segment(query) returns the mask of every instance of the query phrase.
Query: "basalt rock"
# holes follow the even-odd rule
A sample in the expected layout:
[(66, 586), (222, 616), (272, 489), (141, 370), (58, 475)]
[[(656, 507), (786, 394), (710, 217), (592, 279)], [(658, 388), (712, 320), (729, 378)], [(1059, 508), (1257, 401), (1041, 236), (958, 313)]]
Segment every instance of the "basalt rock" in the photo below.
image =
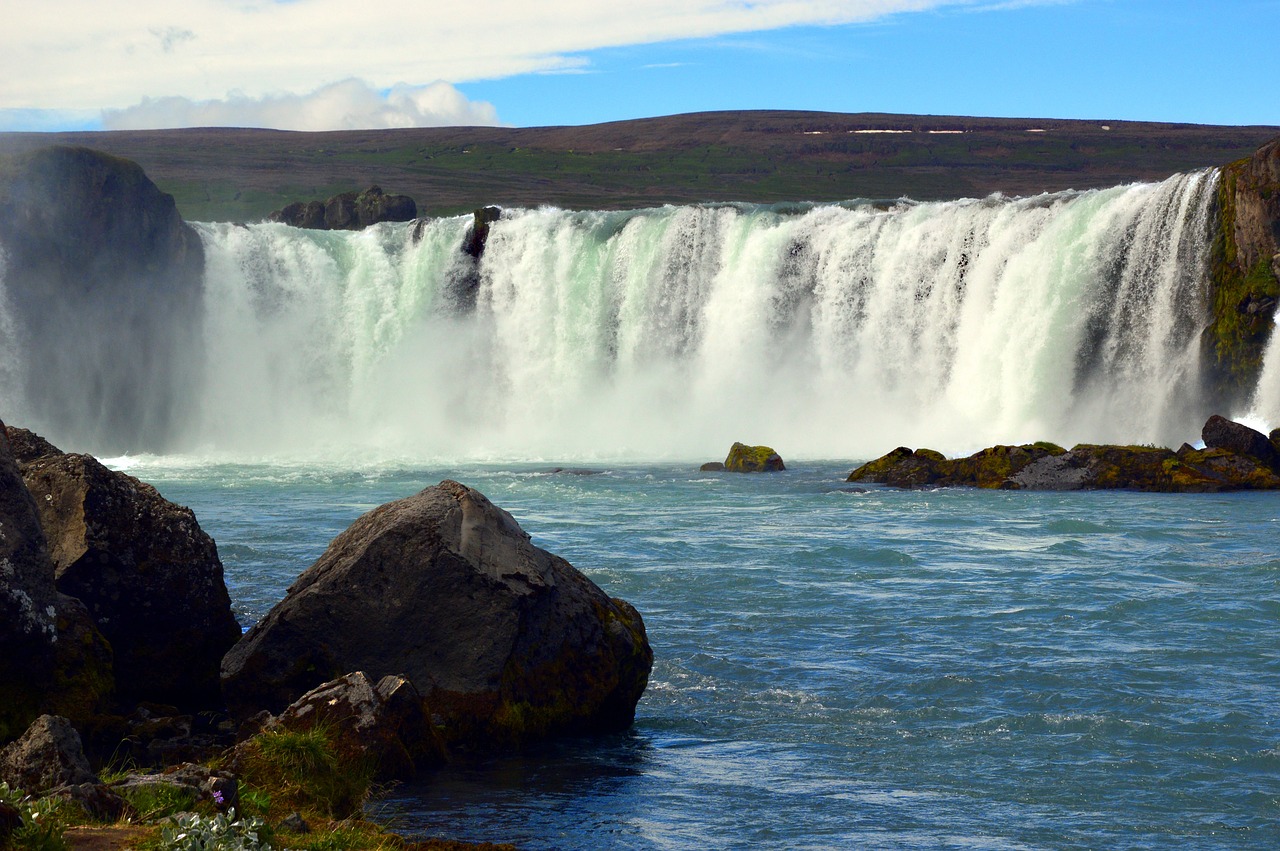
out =
[(773, 449), (767, 446), (749, 446), (736, 441), (732, 446), (724, 463), (724, 469), (729, 472), (749, 473), (756, 472), (778, 472), (786, 469), (782, 459)]
[(80, 737), (68, 719), (60, 716), (43, 715), (36, 719), (23, 735), (0, 751), (0, 779), (29, 793), (40, 794), (62, 786), (98, 782), (85, 755)]
[(268, 215), (268, 220), (308, 229), (331, 230), (360, 230), (381, 222), (398, 222), (411, 221), (417, 217), (416, 202), (409, 196), (384, 193), (380, 187), (374, 185), (361, 193), (348, 192), (333, 196), (326, 201), (294, 202)]
[(40, 521), (38, 508), (21, 477), (21, 469), (10, 454), (9, 431), (0, 422), (0, 743), (17, 737), (40, 713), (56, 713), (79, 721), (102, 711), (113, 697), (114, 685), (111, 650), (79, 600), (57, 592), (54, 567)]
[(1280, 294), (1280, 137), (1260, 148), (1254, 155), (1222, 167), (1218, 188), (1217, 215), (1211, 250), (1211, 279), (1210, 294), (1212, 317), (1205, 339), (1210, 361), (1217, 369), (1222, 403), (1239, 402), (1252, 387), (1261, 367), (1262, 355), (1273, 326), (1273, 319)]
[[(153, 487), (123, 473), (112, 471), (87, 454), (45, 454), (23, 465), (21, 474), (34, 500), (48, 544), (56, 590), (82, 602), (114, 653), (114, 672), (117, 698), (127, 704), (149, 701), (200, 710), (221, 704), (217, 670), (222, 656), (241, 634), (231, 609), (215, 544), (200, 528), (191, 510), (165, 500)], [(67, 607), (69, 625), (74, 613)]]
[(400, 675), (416, 686), (446, 744), (483, 747), (530, 740), (559, 733), (614, 731), (630, 726), (653, 661), (640, 615), (627, 603), (611, 598), (564, 560), (533, 545), (514, 519), (478, 492), (451, 480), (411, 497), (384, 505), (358, 518), (290, 588), (286, 597), (229, 652), (223, 662), (223, 685), (228, 707), (242, 718), (262, 709), (278, 712), (308, 690), (351, 671), (365, 671), (370, 678)]
[(200, 236), (182, 221), (172, 197), (158, 190), (136, 163), (84, 148), (54, 146), (0, 160), (0, 246), (5, 256), (4, 284), (15, 340), (11, 351), (21, 353), (15, 364), (19, 383), (20, 408), (31, 421), (57, 424), (67, 436), (108, 451), (164, 449), (177, 414), (179, 391), (193, 383), (200, 338), (204, 260)]
[(1215, 492), (1251, 489), (1280, 489), (1280, 481), (1267, 450), (1275, 450), (1268, 439), (1255, 432), (1256, 440), (1241, 432), (1244, 427), (1215, 417), (1206, 424), (1206, 437), (1233, 443), (1236, 449), (1214, 444), (1200, 450), (1185, 445), (1176, 452), (1166, 448), (1145, 446), (1077, 445), (1069, 451), (1050, 443), (990, 447), (966, 458), (948, 460), (937, 452), (900, 447), (852, 472), (847, 481), (885, 484), (896, 487), (971, 487), (1018, 490), (1075, 490), (1120, 489), (1160, 492)]
[(57, 592), (45, 537), (40, 525), (37, 507), (22, 479), (3, 428), (0, 426), (0, 741), (7, 741), (22, 731), (38, 714), (50, 677), (57, 645)]
[(1202, 429), (1202, 439), (1207, 449), (1221, 449), (1240, 455), (1248, 456), (1257, 459), (1273, 469), (1280, 469), (1280, 453), (1267, 436), (1245, 425), (1231, 421), (1219, 415), (1212, 415)]

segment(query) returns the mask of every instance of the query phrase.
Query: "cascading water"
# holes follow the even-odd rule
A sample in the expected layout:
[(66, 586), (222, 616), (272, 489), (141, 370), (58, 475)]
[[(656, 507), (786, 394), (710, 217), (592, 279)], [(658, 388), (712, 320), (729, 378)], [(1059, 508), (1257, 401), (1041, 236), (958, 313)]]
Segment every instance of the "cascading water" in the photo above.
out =
[[(1203, 417), (1198, 336), (1205, 323), (1205, 255), (1215, 171), (1107, 190), (939, 203), (671, 207), (628, 212), (504, 211), (478, 263), (461, 249), (470, 217), (375, 227), (359, 233), (304, 231), (276, 224), (198, 224), (206, 250), (203, 335), (190, 388), (181, 389), (172, 448), (243, 456), (574, 459), (718, 457), (733, 440), (772, 444), (786, 456), (855, 458), (877, 455), (900, 443), (963, 452), (994, 443), (1036, 440), (1172, 443), (1193, 437)], [(70, 424), (34, 424), (71, 436)]]

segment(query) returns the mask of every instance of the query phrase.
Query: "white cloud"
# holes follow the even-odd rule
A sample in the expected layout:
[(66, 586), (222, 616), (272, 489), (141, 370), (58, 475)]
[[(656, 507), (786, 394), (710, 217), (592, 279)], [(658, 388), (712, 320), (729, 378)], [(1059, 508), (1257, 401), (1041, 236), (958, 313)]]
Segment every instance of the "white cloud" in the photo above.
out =
[[(458, 83), (538, 72), (583, 69), (583, 52), (602, 48), (765, 31), (789, 26), (841, 24), (873, 20), (898, 13), (981, 4), (985, 0), (630, 0), (623, 6), (591, 0), (485, 0), (478, 4), (446, 0), (413, 0), (407, 3), (353, 3), (348, 0), (132, 0), (128, 5), (91, 0), (46, 0), (40, 3), (10, 3), (0, 33), (0, 109), (74, 110), (115, 109), (113, 121), (159, 112), (228, 115), (232, 106), (262, 115), (286, 114), (310, 123), (309, 114), (358, 115), (363, 111), (390, 122), (408, 116), (460, 110), (472, 123), (474, 106), (422, 98), (434, 79)], [(389, 96), (384, 104), (340, 109), (325, 99), (367, 101), (363, 95), (345, 92), (352, 77), (383, 91), (407, 81), (408, 101)]]
[(399, 84), (382, 93), (363, 81), (352, 78), (322, 87), (306, 95), (278, 94), (254, 98), (239, 93), (223, 99), (199, 101), (177, 96), (144, 99), (141, 103), (123, 109), (103, 111), (103, 128), (109, 130), (213, 126), (258, 127), (304, 131), (498, 124), (497, 114), (492, 104), (470, 101), (453, 86), (441, 80), (421, 87)]

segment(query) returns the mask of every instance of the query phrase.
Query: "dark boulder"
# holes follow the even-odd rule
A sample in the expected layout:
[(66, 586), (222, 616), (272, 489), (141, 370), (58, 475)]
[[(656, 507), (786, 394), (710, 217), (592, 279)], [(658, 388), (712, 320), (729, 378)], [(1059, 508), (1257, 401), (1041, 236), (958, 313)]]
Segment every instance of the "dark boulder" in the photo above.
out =
[(347, 757), (373, 767), (376, 780), (411, 779), (417, 768), (440, 764), (444, 753), (438, 742), (423, 748), (423, 743), (435, 739), (429, 720), (423, 709), (421, 696), (406, 678), (387, 676), (376, 687), (363, 672), (353, 672), (309, 691), (283, 711), (274, 721), (274, 728), (305, 730), (319, 725), (326, 728), (334, 746)]
[(85, 755), (80, 736), (68, 719), (60, 716), (43, 715), (36, 719), (23, 735), (0, 751), (0, 779), (31, 794), (39, 794), (64, 786), (98, 782)]
[(307, 229), (330, 230), (359, 230), (383, 222), (407, 222), (417, 218), (417, 204), (410, 196), (384, 193), (380, 187), (373, 186), (362, 192), (349, 192), (338, 194), (325, 201), (294, 202), (269, 214), (267, 220)]
[(782, 459), (773, 449), (767, 446), (750, 446), (736, 441), (732, 446), (724, 463), (725, 470), (729, 472), (749, 473), (758, 472), (778, 472), (786, 469)]
[(379, 186), (372, 186), (355, 197), (355, 205), (357, 224), (358, 228), (364, 228), (383, 222), (402, 222), (411, 221), (417, 217), (416, 202), (408, 196), (395, 194), (385, 194)]
[(55, 426), (60, 434), (105, 451), (164, 449), (170, 437), (183, 393), (193, 382), (198, 364), (204, 264), (200, 235), (182, 221), (172, 197), (160, 191), (136, 163), (84, 148), (54, 146), (0, 160), (0, 245), (5, 255), (4, 286), (15, 333), (16, 370), (20, 398), (4, 401), (30, 421)]
[(1202, 437), (1206, 449), (1223, 449), (1239, 455), (1249, 456), (1260, 461), (1273, 469), (1280, 468), (1280, 453), (1265, 435), (1247, 426), (1227, 419), (1219, 415), (1212, 415), (1202, 428)]
[(495, 744), (523, 741), (557, 733), (615, 731), (630, 726), (653, 661), (640, 615), (627, 603), (611, 598), (564, 560), (534, 546), (513, 518), (478, 492), (449, 480), (411, 497), (384, 505), (358, 518), (290, 588), (287, 595), (223, 659), (223, 685), (228, 707), (242, 718), (262, 709), (278, 712), (308, 690), (351, 671), (366, 671), (370, 677), (404, 676), (418, 688), (447, 744)]
[(4, 425), (3, 430), (8, 437), (10, 450), (13, 458), (19, 465), (23, 465), (42, 457), (63, 454), (58, 448), (39, 435), (27, 429)]
[(325, 218), (325, 206), (323, 202), (313, 200), (308, 202), (295, 202), (269, 214), (268, 220), (285, 224), (293, 227), (322, 230), (326, 229)]
[(718, 462), (709, 462), (702, 464), (699, 468), (699, 472), (725, 472), (726, 468), (725, 463), (716, 461)]
[(39, 519), (38, 508), (24, 483), (4, 429), (0, 425), (0, 741), (7, 741), (20, 732), (38, 715), (57, 649), (57, 592), (54, 582), (54, 570)]
[(113, 650), (117, 696), (123, 703), (149, 701), (199, 709), (220, 705), (218, 667), (222, 656), (241, 634), (231, 611), (221, 565), (214, 542), (201, 530), (191, 510), (167, 501), (151, 486), (121, 472), (111, 471), (89, 455), (59, 454), (40, 457), (23, 466), (22, 474), (36, 504), (52, 558), (57, 590), (81, 601)]
[(475, 259), (479, 259), (483, 254), (490, 230), (491, 224), (501, 219), (502, 209), (493, 205), (475, 209), (473, 213), (473, 222), (464, 236), (463, 245), (463, 252)]

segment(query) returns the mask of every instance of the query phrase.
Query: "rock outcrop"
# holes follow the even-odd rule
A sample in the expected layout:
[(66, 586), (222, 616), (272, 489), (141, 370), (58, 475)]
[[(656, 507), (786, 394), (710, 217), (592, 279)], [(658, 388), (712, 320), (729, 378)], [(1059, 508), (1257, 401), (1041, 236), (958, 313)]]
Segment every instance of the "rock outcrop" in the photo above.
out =
[(29, 793), (41, 793), (65, 786), (97, 782), (84, 751), (80, 736), (67, 718), (43, 714), (15, 741), (0, 750), (0, 779)]
[(361, 192), (347, 192), (332, 197), (325, 201), (294, 202), (269, 214), (268, 220), (300, 228), (326, 230), (360, 230), (381, 222), (398, 222), (411, 221), (417, 217), (417, 204), (410, 196), (384, 193), (380, 187), (374, 186)]
[(4, 283), (19, 356), (15, 365), (21, 388), (21, 410), (34, 421), (59, 424), (68, 436), (104, 450), (164, 449), (177, 413), (178, 390), (192, 383), (198, 354), (204, 263), (200, 236), (182, 221), (172, 197), (158, 190), (136, 163), (84, 148), (55, 146), (0, 160), (0, 246), (4, 255)]
[(769, 446), (750, 446), (736, 441), (732, 446), (723, 464), (723, 470), (730, 472), (746, 473), (761, 472), (778, 472), (786, 469), (782, 458)]
[(1267, 437), (1247, 427), (1215, 416), (1205, 424), (1206, 448), (1197, 450), (1185, 444), (1179, 450), (1142, 446), (1077, 445), (1069, 451), (1050, 443), (990, 447), (966, 458), (950, 459), (933, 450), (901, 447), (854, 470), (846, 481), (883, 484), (904, 488), (935, 487), (975, 487), (995, 489), (1058, 490), (1122, 489), (1161, 492), (1215, 492), (1252, 489), (1280, 489), (1280, 455)]
[(12, 739), (42, 712), (54, 712), (82, 720), (101, 710), (113, 695), (112, 652), (79, 601), (57, 592), (53, 565), (36, 505), (12, 456), (6, 428), (0, 422), (0, 742)]
[(627, 603), (611, 598), (564, 560), (533, 545), (514, 519), (478, 492), (451, 480), (411, 497), (384, 505), (358, 518), (290, 588), (286, 597), (229, 652), (223, 662), (223, 685), (228, 707), (243, 718), (263, 709), (277, 712), (317, 685), (357, 670), (375, 679), (390, 675), (406, 677), (418, 690), (446, 744), (498, 744), (524, 741), (563, 732), (615, 731), (629, 727), (653, 661), (640, 615)]
[(148, 701), (190, 708), (209, 708), (220, 704), (218, 673), (221, 658), (241, 634), (232, 612), (215, 544), (200, 527), (190, 509), (168, 502), (151, 486), (121, 472), (109, 470), (90, 455), (43, 452), (21, 467), (22, 477), (35, 502), (52, 561), (56, 590), (81, 602), (113, 650), (116, 697), (126, 704)]
[(1280, 137), (1259, 149), (1253, 156), (1222, 167), (1218, 191), (1218, 215), (1211, 251), (1211, 298), (1212, 320), (1205, 337), (1211, 362), (1216, 365), (1223, 403), (1241, 399), (1252, 387), (1260, 369), (1264, 347), (1270, 335), (1280, 291)]

